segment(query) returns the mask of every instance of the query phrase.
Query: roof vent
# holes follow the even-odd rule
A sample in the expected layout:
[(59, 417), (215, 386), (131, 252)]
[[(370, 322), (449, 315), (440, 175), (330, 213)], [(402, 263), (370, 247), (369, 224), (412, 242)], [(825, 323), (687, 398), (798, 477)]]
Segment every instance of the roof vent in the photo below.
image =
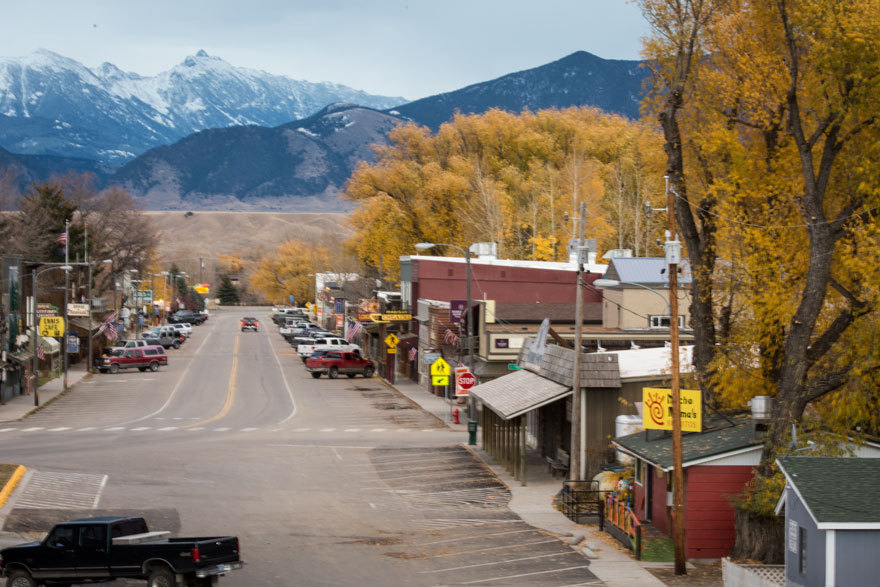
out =
[(757, 396), (748, 401), (751, 410), (752, 418), (756, 423), (765, 423), (770, 421), (772, 412), (774, 399), (770, 396)]

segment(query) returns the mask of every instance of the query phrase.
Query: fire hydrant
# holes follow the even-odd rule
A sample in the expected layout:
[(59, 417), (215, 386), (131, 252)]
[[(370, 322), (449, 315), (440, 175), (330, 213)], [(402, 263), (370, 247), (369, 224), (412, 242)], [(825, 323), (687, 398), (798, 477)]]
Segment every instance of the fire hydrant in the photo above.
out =
[(453, 417), (453, 423), (456, 424), (460, 424), (459, 415), (459, 409), (455, 408), (452, 413)]

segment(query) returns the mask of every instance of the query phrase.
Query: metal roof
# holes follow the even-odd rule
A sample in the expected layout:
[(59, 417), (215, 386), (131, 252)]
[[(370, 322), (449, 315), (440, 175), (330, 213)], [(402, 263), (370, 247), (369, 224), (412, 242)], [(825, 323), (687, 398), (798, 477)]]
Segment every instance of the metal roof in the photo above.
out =
[(509, 420), (550, 403), (566, 397), (571, 394), (571, 387), (556, 383), (527, 370), (520, 370), (476, 386), (469, 392), (505, 420)]
[[(611, 258), (609, 265), (604, 277), (626, 283), (634, 283), (667, 287), (668, 283), (667, 265), (664, 257), (643, 257), (621, 258)], [(689, 264), (686, 259), (682, 259), (679, 269), (680, 270), (678, 284), (691, 284), (691, 274)]]
[(875, 529), (880, 521), (880, 511), (877, 506), (880, 495), (880, 458), (802, 457), (779, 457), (777, 461), (785, 476), (787, 481), (807, 508), (820, 529), (832, 529), (839, 524), (860, 524)]

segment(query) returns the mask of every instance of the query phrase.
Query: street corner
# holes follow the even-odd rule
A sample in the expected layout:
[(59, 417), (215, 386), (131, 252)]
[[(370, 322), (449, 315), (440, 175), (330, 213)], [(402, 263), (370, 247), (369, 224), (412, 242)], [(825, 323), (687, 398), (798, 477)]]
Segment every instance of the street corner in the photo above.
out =
[(26, 467), (19, 465), (0, 465), (0, 483), (4, 484), (0, 492), (0, 507), (4, 506), (12, 493), (14, 491), (21, 479), (27, 471)]

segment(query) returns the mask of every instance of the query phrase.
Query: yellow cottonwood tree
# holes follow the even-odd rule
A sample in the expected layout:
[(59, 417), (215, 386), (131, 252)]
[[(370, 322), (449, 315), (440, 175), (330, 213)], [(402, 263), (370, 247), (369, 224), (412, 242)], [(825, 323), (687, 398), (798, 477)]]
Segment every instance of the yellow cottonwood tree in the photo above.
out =
[(275, 251), (261, 258), (250, 278), (250, 287), (275, 303), (285, 303), (292, 293), (297, 301), (313, 300), (314, 295), (314, 281), (310, 274), (324, 270), (330, 262), (330, 253), (326, 248), (315, 246), (305, 242), (292, 239), (280, 244)]
[[(376, 268), (381, 257), (388, 274), (397, 277), (399, 255), (413, 254), (412, 244), (422, 241), (443, 242), (465, 247), (474, 242), (496, 241), (500, 257), (559, 261), (567, 257), (565, 247), (577, 231), (565, 214), (574, 215), (581, 202), (588, 204), (584, 236), (599, 240), (601, 248), (619, 248), (615, 224), (629, 223), (634, 211), (620, 212), (619, 203), (644, 209), (645, 190), (629, 177), (638, 177), (643, 186), (648, 184), (647, 177), (662, 178), (659, 159), (629, 154), (633, 149), (657, 150), (659, 136), (649, 126), (584, 107), (515, 114), (495, 109), (479, 115), (458, 115), (435, 133), (415, 125), (400, 126), (390, 133), (391, 145), (377, 149), (377, 162), (359, 167), (346, 186), (345, 196), (359, 205), (351, 219), (355, 234), (351, 243), (361, 260)], [(608, 197), (614, 164), (627, 157), (626, 180), (616, 184), (615, 200)], [(625, 247), (647, 239), (634, 228), (625, 238)], [(650, 230), (639, 221), (636, 228)]]

